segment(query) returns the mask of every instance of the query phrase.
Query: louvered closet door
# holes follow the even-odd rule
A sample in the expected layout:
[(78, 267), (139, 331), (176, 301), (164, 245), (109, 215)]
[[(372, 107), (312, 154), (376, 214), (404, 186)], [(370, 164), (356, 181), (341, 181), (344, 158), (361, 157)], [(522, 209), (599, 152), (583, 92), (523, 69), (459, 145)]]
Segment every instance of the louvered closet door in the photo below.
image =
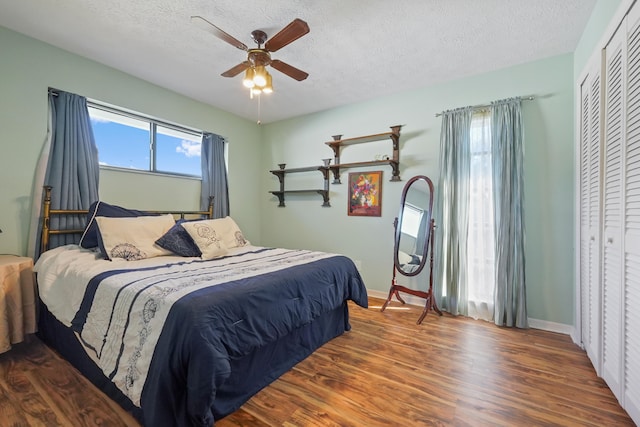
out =
[(625, 31), (618, 31), (606, 48), (605, 53), (606, 64), (605, 89), (604, 158), (603, 181), (603, 263), (602, 279), (603, 295), (603, 345), (602, 376), (618, 399), (622, 401), (622, 379), (623, 369), (622, 359), (623, 329), (622, 314), (622, 168), (624, 140), (625, 118), (623, 112), (625, 89), (624, 72), (626, 64), (625, 57)]
[(627, 61), (626, 144), (624, 202), (625, 225), (624, 278), (623, 296), (624, 306), (624, 341), (623, 345), (624, 359), (624, 389), (623, 406), (636, 423), (640, 423), (640, 24), (640, 7), (633, 7), (627, 18), (627, 45), (628, 57)]
[(579, 218), (580, 222), (579, 267), (579, 280), (581, 315), (581, 341), (598, 374), (600, 374), (601, 333), (600, 282), (600, 214), (601, 112), (601, 63), (597, 60), (591, 67), (580, 87), (580, 175)]

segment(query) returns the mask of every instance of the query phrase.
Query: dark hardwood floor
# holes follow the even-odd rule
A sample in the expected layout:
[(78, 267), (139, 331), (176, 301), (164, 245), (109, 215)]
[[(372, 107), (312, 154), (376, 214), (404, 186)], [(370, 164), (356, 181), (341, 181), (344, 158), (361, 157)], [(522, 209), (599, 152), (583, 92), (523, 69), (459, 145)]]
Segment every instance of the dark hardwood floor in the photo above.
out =
[[(491, 323), (447, 316), (439, 317), (430, 312), (421, 325), (414, 324), (422, 309), (393, 303), (384, 313), (379, 312), (381, 300), (370, 298), (370, 310), (351, 305), (351, 331), (331, 341), (255, 396), (239, 410), (215, 424), (220, 427), (246, 426), (547, 426), (634, 426), (633, 422), (620, 406), (602, 379), (597, 377), (585, 353), (567, 336), (533, 329), (525, 330), (499, 328)], [(95, 388), (55, 353), (37, 339), (33, 338), (0, 356), (0, 426), (138, 426), (135, 420)]]

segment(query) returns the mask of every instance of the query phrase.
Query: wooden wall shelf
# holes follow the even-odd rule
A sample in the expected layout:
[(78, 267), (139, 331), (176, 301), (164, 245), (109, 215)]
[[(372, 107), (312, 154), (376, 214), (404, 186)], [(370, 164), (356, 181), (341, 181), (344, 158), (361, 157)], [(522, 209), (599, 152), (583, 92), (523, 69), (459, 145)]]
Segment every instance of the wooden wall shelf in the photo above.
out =
[[(333, 184), (340, 184), (340, 170), (349, 168), (362, 167), (381, 165), (390, 165), (392, 168), (392, 177), (389, 181), (400, 181), (399, 166), (399, 142), (401, 125), (391, 126), (391, 132), (363, 136), (345, 139), (342, 139), (342, 135), (337, 135), (333, 136), (333, 141), (325, 142), (325, 144), (332, 148), (334, 155), (334, 164), (328, 167), (333, 172), (334, 178)], [(341, 148), (346, 146), (383, 140), (389, 138), (392, 140), (392, 159), (346, 163), (340, 163)]]
[[(280, 169), (270, 170), (270, 172), (278, 177), (280, 184), (280, 191), (270, 191), (268, 192), (278, 197), (279, 201), (278, 207), (285, 207), (285, 194), (302, 194), (315, 193), (320, 194), (323, 198), (323, 207), (330, 207), (329, 192), (329, 166), (330, 159), (324, 159), (325, 166), (316, 166), (293, 168), (285, 168), (286, 164), (279, 164)], [(321, 189), (285, 190), (285, 175), (288, 173), (293, 173), (310, 172), (313, 171), (318, 171), (323, 174), (324, 187)]]
[[(400, 181), (399, 160), (399, 144), (400, 132), (402, 125), (390, 126), (391, 131), (383, 133), (343, 139), (341, 134), (333, 136), (333, 141), (325, 142), (333, 151), (334, 155), (334, 164), (331, 166), (331, 159), (323, 159), (323, 165), (319, 166), (315, 166), (292, 168), (286, 168), (286, 163), (279, 164), (279, 169), (270, 170), (271, 173), (278, 177), (280, 183), (280, 187), (278, 191), (268, 191), (279, 198), (279, 207), (285, 207), (285, 194), (291, 194), (316, 193), (321, 195), (323, 199), (322, 207), (330, 207), (329, 192), (329, 172), (333, 174), (333, 184), (340, 184), (340, 171), (344, 169), (383, 165), (389, 165), (392, 169), (392, 176), (390, 181)], [(392, 141), (392, 154), (391, 158), (381, 160), (340, 163), (340, 156), (342, 148), (351, 145), (384, 140), (388, 138)], [(324, 184), (323, 189), (285, 190), (285, 176), (289, 173), (293, 173), (312, 172), (317, 171), (322, 172)]]

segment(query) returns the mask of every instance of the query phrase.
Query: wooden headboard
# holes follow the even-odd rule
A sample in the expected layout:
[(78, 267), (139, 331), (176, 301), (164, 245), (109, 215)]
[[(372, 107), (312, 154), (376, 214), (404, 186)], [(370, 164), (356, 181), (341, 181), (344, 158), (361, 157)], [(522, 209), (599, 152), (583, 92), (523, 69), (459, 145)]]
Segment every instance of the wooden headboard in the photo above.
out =
[[(82, 215), (86, 216), (89, 210), (51, 209), (51, 186), (44, 186), (43, 212), (41, 236), (41, 253), (49, 249), (50, 235), (77, 234), (82, 234), (85, 228), (79, 229), (52, 229), (50, 225), (51, 216), (58, 215), (62, 216), (67, 215)], [(213, 202), (214, 198), (212, 195), (209, 200), (208, 210), (202, 211), (144, 211), (150, 214), (171, 214), (183, 219), (187, 216), (196, 216), (205, 217), (209, 219), (213, 219)]]

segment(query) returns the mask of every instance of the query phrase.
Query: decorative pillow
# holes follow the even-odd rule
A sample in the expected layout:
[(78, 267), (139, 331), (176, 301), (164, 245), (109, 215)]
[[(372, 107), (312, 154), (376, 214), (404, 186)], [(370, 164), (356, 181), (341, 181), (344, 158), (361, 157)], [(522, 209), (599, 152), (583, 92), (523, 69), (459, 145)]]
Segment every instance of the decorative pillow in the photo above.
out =
[(119, 206), (113, 205), (101, 201), (97, 201), (92, 203), (88, 211), (85, 230), (79, 242), (80, 246), (87, 249), (97, 247), (98, 245), (98, 229), (95, 218), (99, 216), (104, 217), (129, 217), (148, 216), (152, 215), (142, 211), (127, 209)]
[(128, 261), (136, 260), (172, 254), (171, 252), (155, 244), (155, 241), (164, 235), (176, 222), (171, 214), (158, 216), (142, 216), (129, 218), (95, 217), (99, 232), (99, 238), (101, 249), (108, 259), (123, 258)]
[(189, 234), (200, 250), (202, 259), (210, 259), (225, 255), (227, 252), (227, 248), (222, 235), (217, 229), (213, 227), (211, 223), (214, 220), (203, 220), (203, 221), (184, 222), (182, 226)]
[(176, 223), (168, 232), (154, 242), (159, 246), (183, 257), (200, 257), (202, 253), (198, 246), (195, 243), (193, 239), (181, 224), (187, 221), (183, 219), (179, 219)]
[(244, 236), (237, 224), (230, 216), (225, 216), (227, 217), (216, 219), (197, 221), (201, 223), (206, 224), (214, 230), (215, 230), (218, 237), (223, 240), (227, 248), (241, 247), (251, 244)]

